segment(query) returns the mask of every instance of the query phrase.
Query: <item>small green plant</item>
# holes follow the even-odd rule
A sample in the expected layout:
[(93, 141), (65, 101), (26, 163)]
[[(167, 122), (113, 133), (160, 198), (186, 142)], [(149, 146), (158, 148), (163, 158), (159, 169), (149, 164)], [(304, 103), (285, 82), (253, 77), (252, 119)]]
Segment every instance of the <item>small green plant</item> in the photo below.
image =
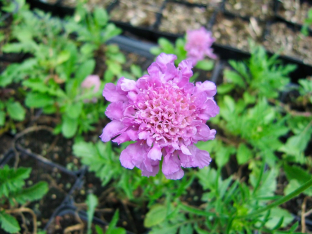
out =
[(39, 182), (27, 188), (24, 188), (25, 180), (30, 177), (31, 168), (22, 168), (22, 167), (15, 169), (6, 165), (2, 168), (0, 168), (0, 202), (1, 206), (0, 211), (0, 219), (1, 229), (7, 232), (11, 233), (15, 233), (20, 230), (20, 226), (17, 221), (13, 214), (16, 214), (25, 212), (30, 213), (33, 217), (33, 223), (34, 231), (36, 234), (36, 220), (34, 212), (30, 209), (23, 206), (28, 202), (41, 199), (48, 191), (48, 184), (45, 182)]
[[(95, 210), (98, 204), (98, 200), (96, 196), (93, 194), (88, 194), (86, 202), (88, 208), (87, 212), (88, 222), (88, 226), (87, 233), (90, 234), (92, 233), (92, 222)], [(117, 210), (114, 214), (114, 215), (108, 227), (105, 232), (107, 234), (126, 234), (126, 230), (122, 228), (118, 227), (116, 227), (119, 217), (119, 210)], [(95, 229), (97, 234), (104, 234), (104, 232), (102, 228), (98, 225), (95, 225)]]
[(217, 88), (220, 94), (228, 93), (233, 90), (239, 93), (245, 94), (247, 92), (249, 95), (254, 96), (270, 98), (277, 98), (280, 91), (284, 90), (289, 81), (289, 74), (296, 69), (296, 65), (291, 64), (283, 65), (279, 59), (278, 61), (278, 53), (270, 57), (267, 54), (264, 47), (258, 46), (250, 42), (251, 52), (251, 58), (244, 62), (239, 62), (232, 60), (228, 62), (234, 70), (224, 70), (224, 76), (225, 82)]
[(310, 35), (309, 34), (309, 27), (311, 27), (312, 23), (312, 8), (310, 8), (308, 12), (307, 18), (304, 21), (304, 22), (303, 26), (301, 30), (302, 34), (304, 34), (306, 36)]

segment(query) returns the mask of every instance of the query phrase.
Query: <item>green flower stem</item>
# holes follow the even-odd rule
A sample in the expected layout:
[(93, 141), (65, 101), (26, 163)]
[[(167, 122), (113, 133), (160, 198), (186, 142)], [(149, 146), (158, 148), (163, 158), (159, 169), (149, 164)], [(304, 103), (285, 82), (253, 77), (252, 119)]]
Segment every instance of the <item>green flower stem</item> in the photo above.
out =
[(272, 208), (280, 205), (292, 199), (307, 189), (312, 186), (312, 179), (311, 179), (294, 191), (287, 195), (270, 204), (265, 207), (255, 211), (243, 216), (238, 216), (235, 218), (249, 218), (255, 216)]

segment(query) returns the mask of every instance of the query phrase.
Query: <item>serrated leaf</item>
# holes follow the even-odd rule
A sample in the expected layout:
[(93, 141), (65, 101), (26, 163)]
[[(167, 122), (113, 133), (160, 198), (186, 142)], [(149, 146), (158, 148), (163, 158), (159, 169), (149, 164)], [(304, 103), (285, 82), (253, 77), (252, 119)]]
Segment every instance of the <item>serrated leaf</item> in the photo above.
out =
[(245, 88), (246, 87), (245, 83), (243, 79), (237, 72), (229, 70), (225, 70), (224, 72), (224, 76), (226, 79), (226, 80), (230, 81), (235, 84), (242, 88)]
[(0, 217), (1, 229), (2, 229), (7, 232), (11, 233), (15, 233), (19, 231), (20, 229), (19, 225), (16, 219), (12, 216), (8, 214), (0, 212)]
[(32, 201), (41, 199), (48, 191), (49, 187), (47, 183), (42, 181), (28, 188), (23, 189), (23, 190), (18, 192), (14, 197), (17, 202), (22, 205), (23, 204), (24, 204), (28, 201)]
[(167, 210), (166, 206), (158, 204), (153, 206), (152, 206), (148, 213), (147, 213), (145, 218), (144, 221), (144, 226), (148, 228), (149, 228), (158, 224), (159, 224), (165, 220), (167, 212)]
[(25, 168), (21, 167), (16, 169), (12, 168), (10, 168), (6, 165), (2, 168), (0, 168), (0, 197), (4, 195), (6, 197), (8, 197), (10, 193), (13, 193), (21, 189), (24, 185), (25, 184), (24, 180), (28, 178), (30, 174), (31, 170), (31, 168)]

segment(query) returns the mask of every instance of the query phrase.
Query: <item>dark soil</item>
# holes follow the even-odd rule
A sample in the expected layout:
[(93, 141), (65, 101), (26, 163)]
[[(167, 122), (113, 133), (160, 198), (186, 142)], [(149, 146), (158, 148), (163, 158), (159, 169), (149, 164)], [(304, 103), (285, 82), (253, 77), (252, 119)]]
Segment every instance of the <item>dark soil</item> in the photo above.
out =
[(190, 7), (183, 4), (175, 3), (167, 3), (162, 16), (161, 22), (159, 28), (160, 31), (172, 33), (177, 34), (184, 34), (189, 29), (197, 29), (202, 26), (207, 27), (208, 24), (212, 16), (213, 12), (213, 8), (199, 7)]
[[(65, 233), (70, 234), (77, 234), (82, 232), (83, 233), (87, 233), (87, 222), (79, 217), (77, 213), (73, 213), (72, 211), (67, 214), (61, 215), (57, 215), (50, 224), (47, 229), (47, 234), (61, 234)], [(97, 224), (92, 224), (92, 232), (90, 233), (96, 233), (95, 226)], [(107, 227), (98, 225), (99, 226), (105, 231)]]
[(99, 218), (103, 221), (109, 223), (111, 220), (115, 211), (118, 209), (119, 211), (119, 218), (117, 226), (122, 227), (129, 231), (142, 234), (147, 231), (143, 224), (144, 218), (147, 211), (147, 206), (139, 207), (136, 205), (128, 202), (118, 197), (117, 192), (114, 187), (110, 185), (102, 186), (101, 181), (97, 178), (93, 172), (87, 172), (83, 179), (83, 185), (79, 188), (75, 189), (72, 195), (76, 206), (81, 209), (86, 210), (85, 202), (87, 197), (87, 193), (94, 193), (98, 198), (99, 204), (95, 213), (95, 217)]
[[(49, 190), (45, 196), (41, 200), (32, 202), (25, 205), (34, 211), (37, 217), (37, 225), (39, 229), (43, 229), (49, 220), (52, 214), (58, 206), (60, 206), (65, 197), (68, 193), (76, 180), (76, 176), (69, 174), (57, 168), (52, 165), (42, 162), (30, 156), (24, 155), (20, 155), (19, 162), (18, 166), (32, 168), (32, 170), (29, 178), (26, 182), (26, 187), (34, 184), (40, 181), (46, 181), (49, 185)], [(33, 228), (32, 223), (32, 219), (26, 221), (28, 223), (27, 227), (31, 232)], [(15, 162), (14, 157), (7, 163), (12, 167)]]
[(245, 17), (254, 17), (262, 19), (267, 19), (272, 16), (273, 16), (273, 0), (255, 0), (257, 1), (251, 0), (227, 0), (225, 3), (225, 7), (226, 11)]
[(64, 138), (62, 135), (54, 135), (50, 132), (46, 130), (35, 131), (27, 134), (17, 141), (18, 144), (26, 150), (26, 149), (31, 152), (44, 157), (51, 161), (71, 170), (78, 170), (81, 166), (80, 161), (72, 153), (72, 148), (73, 140)]
[(291, 0), (282, 0), (284, 1), (279, 1), (278, 15), (279, 15), (289, 21), (294, 23), (303, 24), (305, 19), (307, 18), (309, 9), (312, 8), (312, 2), (307, 1)]
[(111, 20), (122, 22), (127, 22), (134, 26), (139, 26), (148, 27), (154, 25), (156, 22), (156, 18), (157, 13), (161, 14), (161, 7), (164, 1), (164, 0), (149, 1), (145, 0), (128, 1), (124, 0), (120, 0), (118, 6), (114, 7), (110, 14)]
[(216, 8), (219, 8), (221, 3), (222, 3), (222, 0), (178, 0), (182, 2), (187, 2), (193, 4), (200, 4)]
[(0, 143), (1, 141), (0, 148), (0, 160), (4, 157), (5, 153), (10, 149), (12, 145), (11, 146), (13, 138), (10, 136), (5, 134), (0, 136)]
[(216, 43), (229, 46), (245, 51), (250, 51), (248, 41), (249, 38), (257, 42), (261, 42), (263, 38), (264, 29), (264, 25), (260, 22), (253, 18), (248, 21), (243, 20), (237, 17), (231, 18), (233, 17), (227, 17), (221, 13), (217, 15), (215, 24), (213, 26), (212, 31), (213, 35), (216, 39)]
[(290, 28), (284, 23), (275, 23), (270, 26), (269, 30), (269, 34), (265, 36), (265, 40), (263, 44), (267, 50), (274, 53), (275, 52), (281, 51), (280, 54), (292, 57), (302, 61), (307, 64), (312, 64), (312, 37), (302, 35), (299, 31), (295, 31)]

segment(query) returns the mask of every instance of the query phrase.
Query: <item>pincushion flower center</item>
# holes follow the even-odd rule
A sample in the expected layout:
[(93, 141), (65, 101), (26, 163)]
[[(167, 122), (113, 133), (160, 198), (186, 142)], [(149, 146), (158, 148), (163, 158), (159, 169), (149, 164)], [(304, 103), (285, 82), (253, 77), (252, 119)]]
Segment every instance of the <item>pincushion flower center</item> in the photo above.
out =
[(155, 87), (141, 92), (145, 97), (144, 101), (140, 102), (137, 106), (136, 121), (142, 123), (142, 122), (146, 124), (146, 130), (151, 136), (157, 140), (162, 139), (166, 142), (177, 141), (179, 136), (189, 137), (193, 135), (195, 127), (191, 126), (192, 121), (197, 118), (195, 112), (196, 108), (193, 103), (192, 96), (179, 87), (175, 87), (171, 85), (162, 85), (159, 87)]

